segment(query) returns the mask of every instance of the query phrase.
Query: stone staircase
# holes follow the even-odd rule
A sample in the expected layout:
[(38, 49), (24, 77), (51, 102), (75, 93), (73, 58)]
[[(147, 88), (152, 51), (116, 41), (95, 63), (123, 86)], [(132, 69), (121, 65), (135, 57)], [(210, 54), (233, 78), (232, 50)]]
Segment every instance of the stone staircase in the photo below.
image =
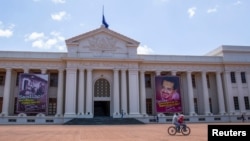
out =
[(146, 124), (134, 118), (120, 118), (104, 117), (95, 117), (93, 118), (75, 118), (63, 124), (66, 125), (123, 125), (140, 124)]

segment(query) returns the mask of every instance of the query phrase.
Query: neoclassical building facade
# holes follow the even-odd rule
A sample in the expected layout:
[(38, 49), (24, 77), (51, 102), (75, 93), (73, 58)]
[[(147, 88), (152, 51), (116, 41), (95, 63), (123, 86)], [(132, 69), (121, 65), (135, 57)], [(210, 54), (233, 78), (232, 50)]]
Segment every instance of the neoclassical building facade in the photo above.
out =
[[(183, 112), (187, 117), (190, 122), (238, 121), (241, 114), (245, 114), (249, 119), (250, 111), (250, 46), (221, 46), (210, 52), (205, 55), (199, 56), (157, 55), (141, 55), (137, 54), (137, 49), (139, 42), (102, 26), (94, 30), (71, 38), (66, 40), (67, 49), (67, 53), (0, 51), (0, 124), (31, 123), (58, 124), (63, 123), (73, 118), (93, 118), (97, 116), (106, 116), (116, 118), (120, 118), (123, 112), (125, 117), (134, 117), (149, 123), (154, 119), (156, 115), (159, 117), (159, 122), (165, 123), (171, 121), (171, 113), (157, 113), (155, 109), (155, 77), (160, 75), (165, 76), (172, 75), (179, 76), (181, 85), (180, 86)], [(46, 114), (37, 114), (17, 113), (16, 106), (19, 91), (18, 86), (20, 73), (48, 74), (49, 78), (48, 91), (48, 105)]]

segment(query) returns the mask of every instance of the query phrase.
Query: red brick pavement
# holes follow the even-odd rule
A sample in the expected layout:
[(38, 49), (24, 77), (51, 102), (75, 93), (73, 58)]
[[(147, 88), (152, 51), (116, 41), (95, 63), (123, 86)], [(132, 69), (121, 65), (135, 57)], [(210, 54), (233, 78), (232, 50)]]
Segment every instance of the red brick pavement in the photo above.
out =
[[(170, 124), (156, 124), (134, 125), (0, 125), (0, 141), (207, 141), (207, 124), (196, 124), (188, 124), (191, 129), (191, 134), (188, 136), (179, 135), (171, 136), (167, 134), (167, 129)], [(248, 122), (243, 124), (249, 124)]]

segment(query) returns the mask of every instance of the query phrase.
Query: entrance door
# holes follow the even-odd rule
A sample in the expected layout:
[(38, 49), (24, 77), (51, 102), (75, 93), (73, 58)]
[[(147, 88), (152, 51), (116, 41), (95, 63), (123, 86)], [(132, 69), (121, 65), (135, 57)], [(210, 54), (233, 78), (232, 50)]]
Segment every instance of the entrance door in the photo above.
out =
[(94, 104), (94, 117), (106, 116), (110, 116), (110, 102), (108, 101), (95, 101)]

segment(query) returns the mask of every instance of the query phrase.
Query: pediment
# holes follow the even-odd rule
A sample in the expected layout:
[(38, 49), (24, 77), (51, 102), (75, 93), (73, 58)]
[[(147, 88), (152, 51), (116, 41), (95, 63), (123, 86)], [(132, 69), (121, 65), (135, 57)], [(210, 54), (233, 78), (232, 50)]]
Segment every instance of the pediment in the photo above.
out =
[[(80, 41), (84, 40), (89, 38), (96, 37), (96, 35), (103, 34), (108, 35), (110, 39), (111, 38), (113, 37), (115, 40), (115, 38), (119, 40), (123, 41), (132, 46), (138, 46), (139, 44), (139, 42), (132, 39), (116, 32), (107, 28), (106, 28), (103, 26), (102, 26), (99, 28), (86, 33), (76, 36), (66, 40), (66, 44), (70, 46), (71, 45), (79, 45)], [(102, 40), (104, 39), (99, 39)]]

